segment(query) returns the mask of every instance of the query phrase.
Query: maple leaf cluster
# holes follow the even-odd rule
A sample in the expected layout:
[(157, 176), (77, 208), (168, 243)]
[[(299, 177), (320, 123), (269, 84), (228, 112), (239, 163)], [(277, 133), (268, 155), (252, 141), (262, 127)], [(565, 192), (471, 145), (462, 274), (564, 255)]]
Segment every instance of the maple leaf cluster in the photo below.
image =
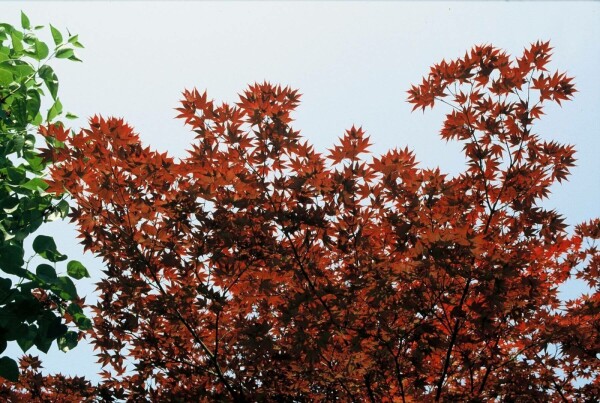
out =
[[(409, 90), (409, 102), (422, 110), (440, 101), (451, 107), (440, 132), (443, 139), (463, 142), (467, 166), (464, 172), (452, 178), (436, 169), (420, 168), (412, 151), (398, 148), (370, 158), (368, 135), (354, 126), (325, 154), (318, 153), (290, 124), (301, 95), (295, 90), (265, 83), (250, 86), (234, 105), (216, 103), (197, 90), (185, 91), (178, 114), (196, 135), (187, 157), (178, 161), (143, 146), (134, 131), (120, 119), (92, 117), (89, 127), (69, 137), (52, 125), (42, 133), (66, 143), (45, 153), (55, 161), (49, 191), (68, 191), (77, 203), (70, 216), (77, 223), (83, 247), (105, 260), (105, 276), (97, 283), (99, 295), (91, 337), (104, 368), (102, 390), (115, 390), (128, 400), (341, 401), (544, 401), (594, 398), (600, 387), (600, 295), (598, 291), (599, 257), (594, 242), (600, 235), (599, 219), (579, 225), (571, 234), (559, 213), (539, 207), (553, 183), (566, 179), (574, 162), (574, 147), (544, 140), (532, 130), (546, 103), (568, 100), (575, 91), (570, 76), (546, 72), (551, 50), (548, 43), (535, 43), (516, 59), (491, 46), (477, 46), (460, 59), (436, 64), (422, 83)], [(573, 301), (560, 301), (557, 288), (574, 277), (585, 280), (592, 291)]]
[(18, 388), (9, 388), (5, 380), (0, 386), (0, 400), (7, 402), (60, 402), (71, 403), (87, 401), (92, 402), (100, 388), (93, 387), (90, 382), (81, 377), (67, 377), (61, 374), (44, 376), (39, 372), (43, 368), (41, 362), (38, 358), (27, 354), (20, 359), (20, 363), (21, 373), (19, 377)]

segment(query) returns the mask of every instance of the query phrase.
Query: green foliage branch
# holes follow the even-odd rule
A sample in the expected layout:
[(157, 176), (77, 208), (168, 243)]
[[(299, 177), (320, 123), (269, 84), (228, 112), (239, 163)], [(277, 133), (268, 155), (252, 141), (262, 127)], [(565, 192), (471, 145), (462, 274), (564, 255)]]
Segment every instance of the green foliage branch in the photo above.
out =
[[(66, 217), (69, 211), (69, 204), (64, 195), (57, 196), (46, 193), (45, 173), (50, 163), (35, 147), (37, 128), (40, 124), (62, 125), (60, 118), (77, 118), (69, 113), (63, 113), (63, 107), (58, 96), (59, 80), (49, 62), (53, 59), (79, 60), (74, 49), (82, 47), (77, 35), (65, 35), (53, 26), (49, 27), (54, 45), (52, 49), (37, 34), (44, 26), (32, 26), (26, 14), (21, 13), (21, 30), (7, 23), (0, 23), (0, 355), (6, 350), (9, 342), (16, 342), (24, 353), (34, 346), (46, 354), (55, 340), (60, 350), (67, 351), (75, 347), (83, 331), (91, 329), (91, 323), (82, 310), (83, 301), (78, 297), (76, 288), (71, 278), (78, 279), (90, 276), (80, 261), (67, 262), (67, 275), (57, 274), (57, 263), (67, 260), (67, 256), (61, 253), (52, 237), (38, 234), (32, 242), (34, 254), (26, 260), (25, 242), (43, 223)], [(19, 374), (18, 365), (10, 356), (0, 356), (0, 377), (17, 382)], [(29, 265), (37, 255), (45, 261), (34, 269)], [(47, 139), (54, 148), (62, 145), (55, 139)], [(42, 103), (48, 99), (52, 104), (44, 111)]]

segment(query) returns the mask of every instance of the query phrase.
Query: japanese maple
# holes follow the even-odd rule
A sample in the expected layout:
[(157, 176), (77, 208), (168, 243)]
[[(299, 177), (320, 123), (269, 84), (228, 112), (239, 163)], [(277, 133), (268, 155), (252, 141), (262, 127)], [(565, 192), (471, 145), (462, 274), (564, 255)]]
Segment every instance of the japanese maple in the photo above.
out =
[[(318, 153), (290, 124), (301, 95), (297, 91), (266, 83), (250, 85), (236, 104), (216, 103), (197, 90), (185, 91), (178, 115), (197, 134), (186, 158), (177, 160), (143, 146), (131, 127), (120, 119), (92, 117), (89, 127), (73, 135), (57, 125), (42, 129), (42, 134), (66, 145), (45, 151), (54, 161), (50, 192), (69, 191), (77, 205), (70, 216), (77, 223), (83, 245), (105, 261), (105, 277), (98, 282), (99, 296), (91, 335), (104, 371), (103, 388), (118, 390), (131, 400), (174, 401), (220, 400), (247, 401), (543, 401), (594, 398), (600, 386), (600, 297), (598, 292), (599, 258), (593, 242), (600, 234), (598, 218), (568, 231), (562, 215), (541, 205), (555, 182), (565, 180), (575, 161), (573, 147), (543, 138), (533, 130), (547, 103), (569, 100), (575, 91), (571, 76), (546, 70), (551, 54), (550, 44), (537, 42), (515, 58), (492, 46), (477, 46), (457, 60), (435, 64), (421, 83), (410, 88), (408, 101), (418, 110), (443, 102), (448, 109), (441, 132), (442, 139), (462, 142), (466, 161), (465, 171), (451, 178), (437, 169), (421, 168), (409, 149), (394, 149), (374, 158), (369, 154), (370, 139), (361, 128), (351, 127), (327, 153)], [(592, 291), (573, 301), (560, 301), (557, 288), (574, 277), (587, 281)]]

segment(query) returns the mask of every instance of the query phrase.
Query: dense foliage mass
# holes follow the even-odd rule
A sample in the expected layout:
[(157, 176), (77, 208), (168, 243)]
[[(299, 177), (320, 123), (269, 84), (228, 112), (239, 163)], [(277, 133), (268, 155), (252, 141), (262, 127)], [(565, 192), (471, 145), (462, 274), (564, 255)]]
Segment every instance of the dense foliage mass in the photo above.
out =
[[(102, 397), (158, 401), (479, 401), (592, 400), (600, 388), (598, 254), (593, 240), (600, 236), (600, 220), (583, 223), (569, 234), (561, 216), (540, 206), (552, 184), (565, 179), (574, 163), (574, 147), (543, 139), (532, 131), (546, 104), (570, 99), (575, 91), (571, 77), (545, 70), (550, 58), (549, 43), (535, 43), (516, 59), (491, 46), (477, 46), (459, 59), (434, 65), (424, 81), (409, 90), (409, 102), (422, 110), (441, 100), (450, 107), (441, 132), (442, 139), (464, 143), (466, 170), (452, 178), (435, 169), (420, 168), (409, 149), (392, 150), (379, 157), (369, 158), (369, 139), (361, 128), (352, 127), (325, 155), (318, 153), (291, 126), (291, 114), (300, 101), (297, 91), (265, 83), (250, 86), (235, 105), (217, 104), (196, 90), (185, 91), (179, 115), (197, 135), (187, 158), (178, 161), (143, 146), (134, 131), (120, 119), (93, 117), (89, 127), (74, 135), (60, 126), (48, 125), (41, 133), (57, 144), (44, 152), (54, 160), (49, 191), (59, 194), (66, 189), (78, 204), (70, 216), (78, 225), (83, 246), (105, 260), (106, 276), (97, 284), (100, 293), (91, 334), (103, 367)], [(574, 277), (586, 280), (592, 291), (575, 301), (559, 301), (557, 287)], [(77, 390), (84, 400), (88, 384)]]
[[(51, 162), (43, 159), (35, 148), (37, 127), (43, 123), (61, 125), (59, 119), (63, 113), (58, 94), (58, 79), (49, 63), (53, 57), (78, 61), (72, 47), (80, 47), (77, 36), (71, 36), (65, 42), (60, 31), (50, 25), (54, 46), (53, 52), (36, 34), (43, 26), (32, 27), (27, 15), (21, 14), (22, 31), (6, 23), (0, 23), (0, 271), (0, 353), (4, 352), (9, 342), (16, 341), (24, 353), (35, 345), (40, 351), (47, 352), (56, 339), (59, 348), (66, 351), (75, 347), (81, 334), (77, 329), (69, 329), (64, 321), (75, 323), (80, 330), (90, 330), (91, 322), (84, 314), (72, 278), (79, 279), (87, 275), (86, 269), (78, 261), (70, 261), (67, 265), (68, 276), (57, 275), (56, 263), (67, 259), (66, 255), (60, 253), (52, 237), (39, 234), (33, 241), (34, 256), (25, 261), (25, 240), (45, 222), (65, 217), (69, 210), (69, 205), (60, 192), (53, 194), (45, 193), (48, 186), (44, 179), (44, 172)], [(19, 374), (17, 364), (13, 358), (4, 355), (0, 360), (0, 377), (16, 382)], [(39, 264), (34, 271), (28, 266), (36, 254), (48, 262)], [(48, 91), (51, 105), (43, 117), (44, 91)], [(59, 145), (49, 138), (50, 144)]]

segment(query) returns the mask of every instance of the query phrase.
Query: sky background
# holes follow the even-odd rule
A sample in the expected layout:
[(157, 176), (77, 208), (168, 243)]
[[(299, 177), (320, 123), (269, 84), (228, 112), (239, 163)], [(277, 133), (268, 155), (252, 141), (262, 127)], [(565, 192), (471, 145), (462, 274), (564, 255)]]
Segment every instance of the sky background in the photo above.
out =
[[(600, 215), (600, 179), (600, 79), (600, 2), (407, 2), (98, 2), (2, 2), (0, 21), (19, 25), (21, 9), (29, 16), (33, 26), (51, 23), (62, 31), (68, 28), (86, 47), (78, 52), (83, 64), (57, 60), (51, 62), (60, 80), (59, 96), (65, 109), (81, 117), (71, 123), (74, 130), (86, 125), (87, 118), (95, 114), (122, 117), (135, 128), (144, 143), (161, 152), (182, 158), (194, 136), (175, 116), (182, 90), (196, 87), (218, 101), (234, 102), (248, 84), (265, 80), (299, 89), (303, 95), (293, 125), (321, 151), (325, 151), (352, 125), (362, 126), (371, 137), (376, 156), (395, 146), (414, 150), (423, 167), (437, 167), (451, 175), (459, 172), (466, 166), (460, 144), (443, 142), (438, 135), (446, 109), (441, 103), (433, 110), (411, 113), (411, 107), (406, 101), (406, 91), (424, 75), (433, 63), (459, 57), (476, 44), (491, 44), (517, 56), (532, 42), (550, 40), (555, 50), (550, 70), (558, 69), (574, 76), (578, 92), (573, 101), (563, 103), (563, 108), (551, 106), (534, 130), (545, 138), (576, 145), (578, 164), (568, 182), (555, 187), (545, 207), (558, 209), (571, 225)], [(101, 277), (102, 263), (82, 251), (73, 225), (61, 222), (44, 225), (38, 233), (55, 236), (60, 251), (86, 264), (93, 278), (76, 282), (79, 293), (94, 302), (94, 282)], [(83, 343), (66, 355), (53, 346), (47, 355), (39, 353), (47, 372), (86, 376), (96, 381), (99, 369), (90, 346)], [(562, 291), (565, 297), (575, 296), (583, 289), (573, 282)], [(21, 350), (12, 345), (5, 353), (14, 356)], [(37, 355), (35, 348), (27, 352)]]

